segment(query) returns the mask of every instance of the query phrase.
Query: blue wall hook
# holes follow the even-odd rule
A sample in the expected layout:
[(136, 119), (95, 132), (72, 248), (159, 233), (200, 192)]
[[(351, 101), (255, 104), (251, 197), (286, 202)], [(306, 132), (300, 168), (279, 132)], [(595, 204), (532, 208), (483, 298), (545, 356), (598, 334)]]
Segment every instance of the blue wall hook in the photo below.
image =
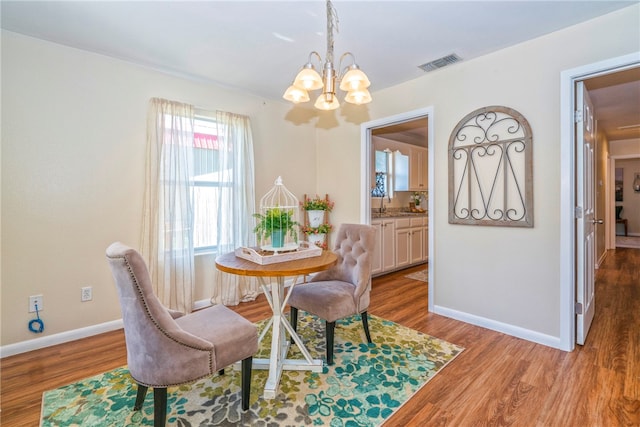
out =
[(42, 333), (44, 329), (44, 323), (40, 318), (37, 304), (35, 304), (36, 315), (37, 317), (36, 319), (32, 319), (29, 323), (28, 327), (31, 332), (38, 333)]

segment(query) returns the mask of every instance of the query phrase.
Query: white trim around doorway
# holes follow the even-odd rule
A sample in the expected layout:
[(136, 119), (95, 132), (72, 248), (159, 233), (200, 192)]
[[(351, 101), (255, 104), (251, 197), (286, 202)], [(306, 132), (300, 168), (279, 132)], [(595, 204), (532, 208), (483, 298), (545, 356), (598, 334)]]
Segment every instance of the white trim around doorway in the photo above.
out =
[(369, 170), (371, 154), (371, 130), (397, 123), (405, 122), (426, 117), (428, 118), (428, 195), (428, 249), (429, 257), (428, 280), (428, 310), (433, 313), (434, 309), (435, 292), (434, 286), (436, 250), (434, 242), (435, 226), (433, 201), (435, 197), (434, 188), (434, 170), (435, 166), (434, 147), (434, 125), (435, 121), (433, 105), (420, 109), (414, 110), (367, 122), (361, 124), (361, 205), (361, 223), (370, 225), (371, 209), (369, 193), (371, 186)]
[(588, 78), (619, 71), (640, 65), (640, 51), (631, 54), (613, 58), (571, 69), (561, 72), (560, 116), (561, 144), (560, 215), (560, 343), (560, 349), (570, 351), (574, 349), (576, 339), (575, 292), (576, 278), (574, 272), (576, 259), (575, 248), (574, 215), (575, 209), (575, 150), (574, 117), (575, 82)]
[(616, 249), (616, 237), (617, 227), (615, 211), (615, 174), (616, 160), (635, 159), (640, 159), (640, 153), (635, 154), (631, 154), (627, 154), (611, 155), (609, 156), (607, 176), (608, 182), (607, 190), (609, 190), (606, 201), (607, 205), (607, 213), (611, 221), (607, 223), (607, 249)]

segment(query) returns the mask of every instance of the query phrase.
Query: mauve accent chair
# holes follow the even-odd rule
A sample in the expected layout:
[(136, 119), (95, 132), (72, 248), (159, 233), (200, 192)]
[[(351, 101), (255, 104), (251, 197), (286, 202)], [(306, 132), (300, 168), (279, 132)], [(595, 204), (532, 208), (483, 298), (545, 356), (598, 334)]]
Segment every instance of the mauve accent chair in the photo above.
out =
[(326, 350), (327, 365), (333, 364), (333, 349), (335, 322), (340, 319), (348, 316), (360, 314), (368, 343), (372, 342), (368, 326), (368, 317), (367, 310), (370, 302), (372, 258), (376, 242), (375, 231), (373, 226), (358, 224), (342, 224), (338, 231), (334, 251), (338, 257), (336, 265), (327, 270), (318, 273), (310, 279), (308, 284), (296, 285), (291, 292), (288, 302), (291, 308), (291, 322), (293, 329), (297, 329), (298, 309), (315, 315), (325, 320)]
[(154, 426), (165, 426), (167, 410), (167, 387), (189, 383), (218, 373), (223, 374), (224, 368), (241, 360), (242, 393), (241, 400), (242, 409), (247, 410), (249, 406), (252, 359), (258, 348), (258, 338), (256, 326), (224, 305), (217, 305), (186, 315), (163, 306), (153, 291), (151, 280), (145, 261), (137, 251), (117, 241), (107, 248), (106, 255), (116, 284), (122, 311), (126, 343), (128, 368), (138, 387), (134, 410), (140, 410), (149, 387), (154, 388)]

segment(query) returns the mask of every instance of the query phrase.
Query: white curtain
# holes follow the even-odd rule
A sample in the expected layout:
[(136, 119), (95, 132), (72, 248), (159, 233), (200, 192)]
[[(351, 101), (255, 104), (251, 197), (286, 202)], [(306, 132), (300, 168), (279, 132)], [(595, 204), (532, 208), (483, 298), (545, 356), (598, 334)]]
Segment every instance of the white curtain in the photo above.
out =
[[(255, 208), (254, 165), (252, 136), (249, 118), (245, 116), (224, 112), (217, 112), (216, 117), (218, 140), (220, 144), (220, 160), (223, 184), (228, 191), (219, 191), (220, 197), (219, 204), (221, 211), (229, 213), (229, 215), (219, 215), (217, 227), (218, 231), (217, 252), (216, 256), (232, 251), (238, 247), (255, 245), (255, 237), (253, 233)], [(236, 305), (240, 302), (254, 300), (258, 294), (260, 288), (255, 278), (227, 274), (217, 270), (215, 276), (215, 280), (211, 302), (219, 304)]]
[(161, 302), (167, 307), (186, 313), (192, 312), (194, 279), (193, 218), (193, 205), (191, 187), (191, 180), (193, 164), (193, 140), (194, 110), (192, 106), (162, 99), (152, 98), (149, 104), (147, 127), (147, 156), (141, 251), (148, 264), (154, 289)]

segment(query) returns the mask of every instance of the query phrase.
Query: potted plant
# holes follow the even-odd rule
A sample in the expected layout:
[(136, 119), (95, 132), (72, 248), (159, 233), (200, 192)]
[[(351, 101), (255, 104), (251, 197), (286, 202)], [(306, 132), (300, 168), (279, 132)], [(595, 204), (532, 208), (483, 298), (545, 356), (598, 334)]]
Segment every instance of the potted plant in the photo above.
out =
[(317, 195), (316, 194), (315, 198), (306, 198), (306, 195), (304, 201), (300, 202), (301, 208), (307, 212), (309, 223), (311, 227), (319, 227), (323, 221), (325, 217), (325, 211), (329, 212), (333, 209), (334, 203), (330, 201), (327, 196), (324, 200)]
[(326, 249), (326, 234), (332, 230), (332, 225), (327, 223), (322, 223), (317, 227), (305, 226), (301, 228), (301, 231), (307, 235), (307, 240), (312, 243), (320, 247)]
[(421, 192), (413, 192), (411, 196), (411, 199), (414, 204), (417, 209), (421, 204), (422, 199), (424, 198), (426, 203), (428, 196), (428, 192), (424, 191), (419, 191)]
[(257, 236), (259, 240), (271, 238), (271, 243), (274, 248), (283, 247), (287, 232), (297, 243), (297, 237), (296, 228), (299, 224), (293, 219), (293, 211), (276, 207), (266, 209), (265, 214), (257, 213), (253, 215), (258, 221), (253, 231)]

